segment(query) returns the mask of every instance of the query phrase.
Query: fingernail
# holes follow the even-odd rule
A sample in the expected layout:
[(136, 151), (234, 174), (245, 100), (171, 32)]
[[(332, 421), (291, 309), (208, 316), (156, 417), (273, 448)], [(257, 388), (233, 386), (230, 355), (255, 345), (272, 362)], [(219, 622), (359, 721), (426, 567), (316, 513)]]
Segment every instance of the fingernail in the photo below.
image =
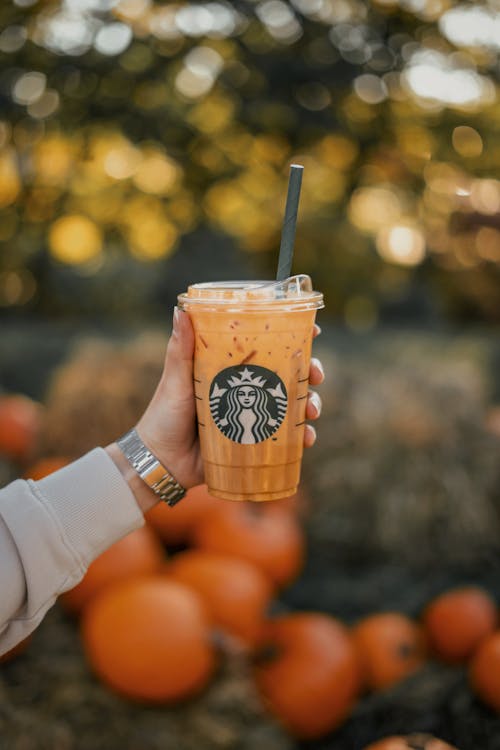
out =
[(179, 321), (180, 323), (179, 317), (180, 315), (179, 310), (177, 306), (174, 307), (173, 320), (173, 331), (174, 333), (178, 333), (179, 327)]
[(321, 399), (318, 393), (317, 393), (313, 391), (310, 396), (310, 402), (316, 414), (316, 416), (320, 416), (322, 406)]
[(320, 372), (323, 379), (325, 378), (325, 374), (324, 371), (323, 366), (320, 360), (316, 358), (313, 358), (314, 365)]
[(317, 434), (315, 428), (310, 425), (306, 425), (307, 435), (306, 441), (307, 447), (312, 447), (315, 443), (317, 438)]

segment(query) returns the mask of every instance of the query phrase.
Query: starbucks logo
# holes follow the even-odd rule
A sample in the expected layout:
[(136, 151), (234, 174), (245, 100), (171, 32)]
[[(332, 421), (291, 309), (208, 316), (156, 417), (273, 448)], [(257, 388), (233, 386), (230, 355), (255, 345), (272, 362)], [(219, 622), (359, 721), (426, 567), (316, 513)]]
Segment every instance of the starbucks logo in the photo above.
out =
[(212, 382), (209, 395), (211, 414), (219, 430), (232, 441), (242, 444), (255, 444), (268, 439), (282, 424), (287, 408), (287, 392), (282, 380), (271, 370), (256, 365), (247, 365), (243, 367), (228, 367), (217, 374)]

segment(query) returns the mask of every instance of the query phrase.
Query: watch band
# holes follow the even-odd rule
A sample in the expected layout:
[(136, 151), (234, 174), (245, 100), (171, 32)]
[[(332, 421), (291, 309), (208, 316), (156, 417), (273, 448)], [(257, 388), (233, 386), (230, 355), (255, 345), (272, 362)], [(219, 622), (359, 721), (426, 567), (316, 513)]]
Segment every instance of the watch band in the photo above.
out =
[(186, 490), (180, 485), (169, 471), (145, 446), (135, 428), (134, 428), (117, 440), (117, 444), (126, 458), (142, 479), (162, 501), (166, 502), (169, 506), (173, 506), (185, 496)]

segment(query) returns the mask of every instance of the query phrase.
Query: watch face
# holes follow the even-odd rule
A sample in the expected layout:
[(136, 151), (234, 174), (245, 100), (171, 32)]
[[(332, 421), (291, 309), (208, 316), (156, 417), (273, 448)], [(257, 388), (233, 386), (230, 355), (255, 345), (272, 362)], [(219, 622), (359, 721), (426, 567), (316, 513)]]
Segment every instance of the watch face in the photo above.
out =
[(276, 373), (266, 368), (254, 365), (228, 367), (219, 372), (213, 380), (210, 389), (210, 411), (217, 427), (228, 439), (241, 444), (253, 444), (265, 441), (276, 432), (284, 420), (287, 409), (287, 393), (284, 383)]

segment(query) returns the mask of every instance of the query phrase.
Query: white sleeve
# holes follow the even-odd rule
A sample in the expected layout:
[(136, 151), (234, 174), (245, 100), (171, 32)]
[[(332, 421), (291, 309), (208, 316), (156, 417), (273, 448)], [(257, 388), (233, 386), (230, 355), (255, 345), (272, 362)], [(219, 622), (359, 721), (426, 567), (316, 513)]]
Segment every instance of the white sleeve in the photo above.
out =
[(0, 654), (4, 653), (34, 630), (60, 593), (75, 586), (82, 578), (92, 560), (113, 543), (144, 523), (143, 516), (128, 485), (112, 460), (102, 448), (97, 448), (66, 467), (37, 482), (17, 480), (0, 491)]

